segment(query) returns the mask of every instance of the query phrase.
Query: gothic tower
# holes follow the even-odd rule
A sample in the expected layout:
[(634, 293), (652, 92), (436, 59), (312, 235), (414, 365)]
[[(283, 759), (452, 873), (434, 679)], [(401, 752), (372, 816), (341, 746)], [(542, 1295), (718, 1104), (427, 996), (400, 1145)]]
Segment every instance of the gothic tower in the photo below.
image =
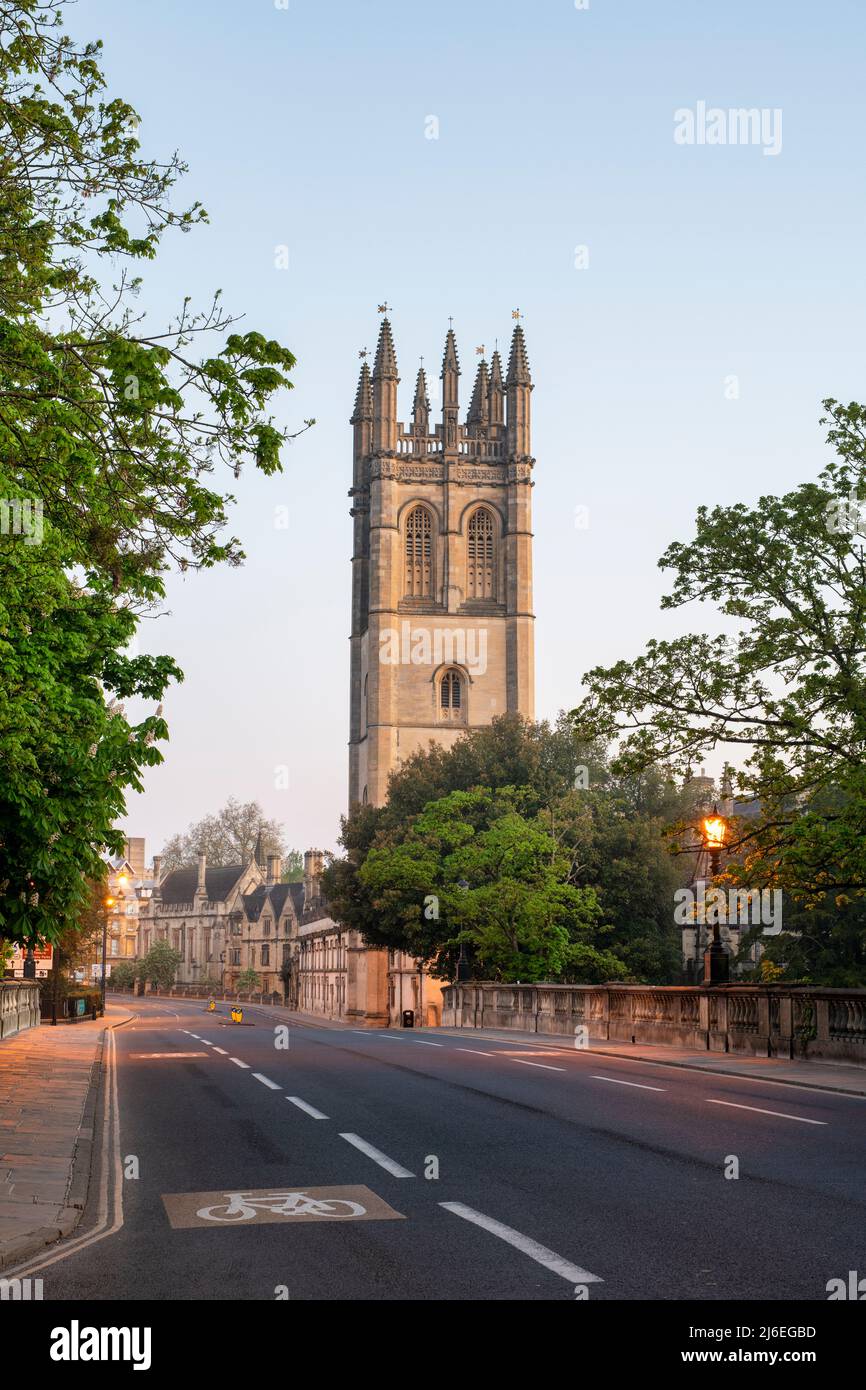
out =
[(442, 367), (442, 419), (433, 428), (425, 371), (418, 370), (410, 427), (397, 420), (397, 361), (390, 322), (383, 318), (372, 375), (363, 361), (351, 422), (354, 431), (353, 520), (349, 803), (385, 801), (389, 772), (431, 740), (448, 746), (467, 728), (477, 727), (508, 711), (534, 718), (534, 670), (532, 577), (530, 397), (533, 390), (522, 326), (515, 325), (505, 381), (498, 351), (480, 362), (465, 423), (460, 424), (458, 394), (460, 369), (454, 332), (448, 329)]

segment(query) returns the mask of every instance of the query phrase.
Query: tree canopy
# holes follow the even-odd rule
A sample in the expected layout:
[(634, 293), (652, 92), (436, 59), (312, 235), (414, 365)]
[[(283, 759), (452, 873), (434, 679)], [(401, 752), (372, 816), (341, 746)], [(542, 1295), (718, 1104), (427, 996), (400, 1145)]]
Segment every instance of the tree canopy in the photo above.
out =
[(672, 923), (672, 903), (679, 870), (662, 837), (665, 823), (683, 810), (683, 797), (658, 770), (618, 781), (610, 774), (601, 745), (580, 744), (564, 716), (554, 727), (503, 715), (485, 727), (469, 731), (447, 750), (435, 745), (411, 758), (392, 774), (387, 801), (382, 807), (357, 806), (343, 823), (344, 858), (335, 858), (325, 870), (324, 887), (335, 917), (360, 931), (368, 942), (407, 951), (429, 962), (435, 973), (452, 978), (460, 946), (468, 948), (477, 970), (493, 978), (531, 980), (545, 978), (590, 982), (627, 977), (664, 981), (679, 978), (678, 935)]
[(658, 564), (674, 573), (673, 587), (661, 606), (673, 610), (695, 601), (713, 604), (734, 631), (698, 632), (669, 641), (650, 641), (640, 657), (590, 671), (585, 680), (588, 694), (573, 715), (581, 738), (620, 738), (616, 769), (632, 773), (659, 762), (684, 770), (718, 748), (736, 759), (735, 786), (758, 803), (759, 814), (740, 820), (731, 843), (731, 873), (750, 886), (778, 886), (804, 904), (843, 903), (866, 892), (866, 501), (866, 408), (826, 400), (828, 440), (837, 453), (814, 482), (804, 483), (782, 497), (763, 496), (755, 506), (700, 507), (693, 541), (671, 543)]
[(259, 832), (262, 836), (264, 854), (277, 854), (288, 858), (290, 871), (296, 871), (299, 852), (286, 850), (283, 827), (275, 820), (267, 818), (260, 804), (255, 801), (243, 803), (231, 796), (220, 810), (190, 825), (186, 831), (172, 836), (162, 848), (163, 871), (195, 865), (198, 854), (204, 852), (211, 866), (245, 863), (252, 857)]
[[(232, 481), (247, 463), (270, 475), (279, 470), (287, 434), (270, 414), (275, 394), (290, 387), (294, 356), (285, 346), (251, 329), (241, 329), (216, 294), (202, 310), (185, 298), (169, 323), (150, 322), (135, 266), (155, 260), (164, 233), (190, 231), (207, 217), (202, 207), (174, 208), (171, 193), (185, 167), (176, 155), (161, 161), (142, 154), (135, 110), (106, 91), (99, 43), (77, 44), (62, 28), (62, 0), (0, 0), (0, 767), (0, 935), (23, 941), (56, 938), (86, 899), (88, 877), (99, 877), (103, 851), (121, 852), (126, 790), (141, 790), (141, 770), (162, 760), (156, 744), (168, 735), (159, 700), (181, 671), (169, 656), (132, 656), (128, 649), (140, 619), (163, 597), (166, 571), (241, 563), (242, 547), (226, 530), (232, 494), (215, 476), (221, 467)], [(134, 724), (127, 720), (123, 702), (138, 695), (154, 710)]]

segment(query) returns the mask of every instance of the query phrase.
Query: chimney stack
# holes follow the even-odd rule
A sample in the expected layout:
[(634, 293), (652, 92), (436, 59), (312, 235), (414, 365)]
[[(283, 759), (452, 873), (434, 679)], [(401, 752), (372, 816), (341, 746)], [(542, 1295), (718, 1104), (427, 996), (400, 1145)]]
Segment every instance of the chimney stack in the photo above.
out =
[(267, 857), (267, 885), (275, 884), (281, 882), (281, 856), (277, 854), (269, 854)]
[(304, 857), (304, 912), (318, 905), (321, 897), (320, 881), (323, 868), (324, 855), (322, 851), (313, 849), (305, 852)]
[(198, 863), (198, 872), (196, 893), (206, 897), (206, 870), (207, 860), (206, 853), (202, 852), (197, 855)]
[(153, 883), (152, 896), (156, 898), (160, 896), (160, 880), (162, 876), (162, 855), (154, 855), (153, 860), (152, 873)]
[(134, 837), (126, 839), (126, 857), (130, 865), (134, 878), (143, 878), (145, 866), (145, 839), (141, 837)]

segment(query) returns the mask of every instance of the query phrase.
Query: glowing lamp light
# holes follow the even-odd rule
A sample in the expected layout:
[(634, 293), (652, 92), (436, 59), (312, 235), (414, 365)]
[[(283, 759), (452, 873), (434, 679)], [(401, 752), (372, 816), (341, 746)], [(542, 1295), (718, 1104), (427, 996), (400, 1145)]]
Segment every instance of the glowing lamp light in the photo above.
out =
[(719, 850), (724, 846), (726, 835), (726, 824), (724, 818), (717, 816), (705, 818), (702, 823), (705, 842), (708, 848), (712, 850)]

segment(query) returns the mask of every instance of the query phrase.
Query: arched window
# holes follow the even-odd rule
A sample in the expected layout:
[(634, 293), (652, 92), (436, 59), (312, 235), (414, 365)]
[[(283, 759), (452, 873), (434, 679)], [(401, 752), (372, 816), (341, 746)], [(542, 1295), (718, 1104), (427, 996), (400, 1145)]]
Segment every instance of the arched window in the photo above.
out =
[(490, 511), (485, 508), (478, 508), (472, 515), (469, 522), (467, 541), (467, 582), (466, 595), (468, 599), (489, 599), (495, 597), (495, 563), (494, 522)]
[(454, 721), (460, 721), (464, 716), (464, 696), (463, 683), (459, 672), (455, 670), (448, 670), (442, 676), (439, 689), (439, 712), (442, 719)]
[(406, 560), (405, 593), (407, 597), (428, 597), (432, 592), (432, 519), (427, 507), (417, 506), (412, 509), (407, 518), (405, 529), (405, 552)]

